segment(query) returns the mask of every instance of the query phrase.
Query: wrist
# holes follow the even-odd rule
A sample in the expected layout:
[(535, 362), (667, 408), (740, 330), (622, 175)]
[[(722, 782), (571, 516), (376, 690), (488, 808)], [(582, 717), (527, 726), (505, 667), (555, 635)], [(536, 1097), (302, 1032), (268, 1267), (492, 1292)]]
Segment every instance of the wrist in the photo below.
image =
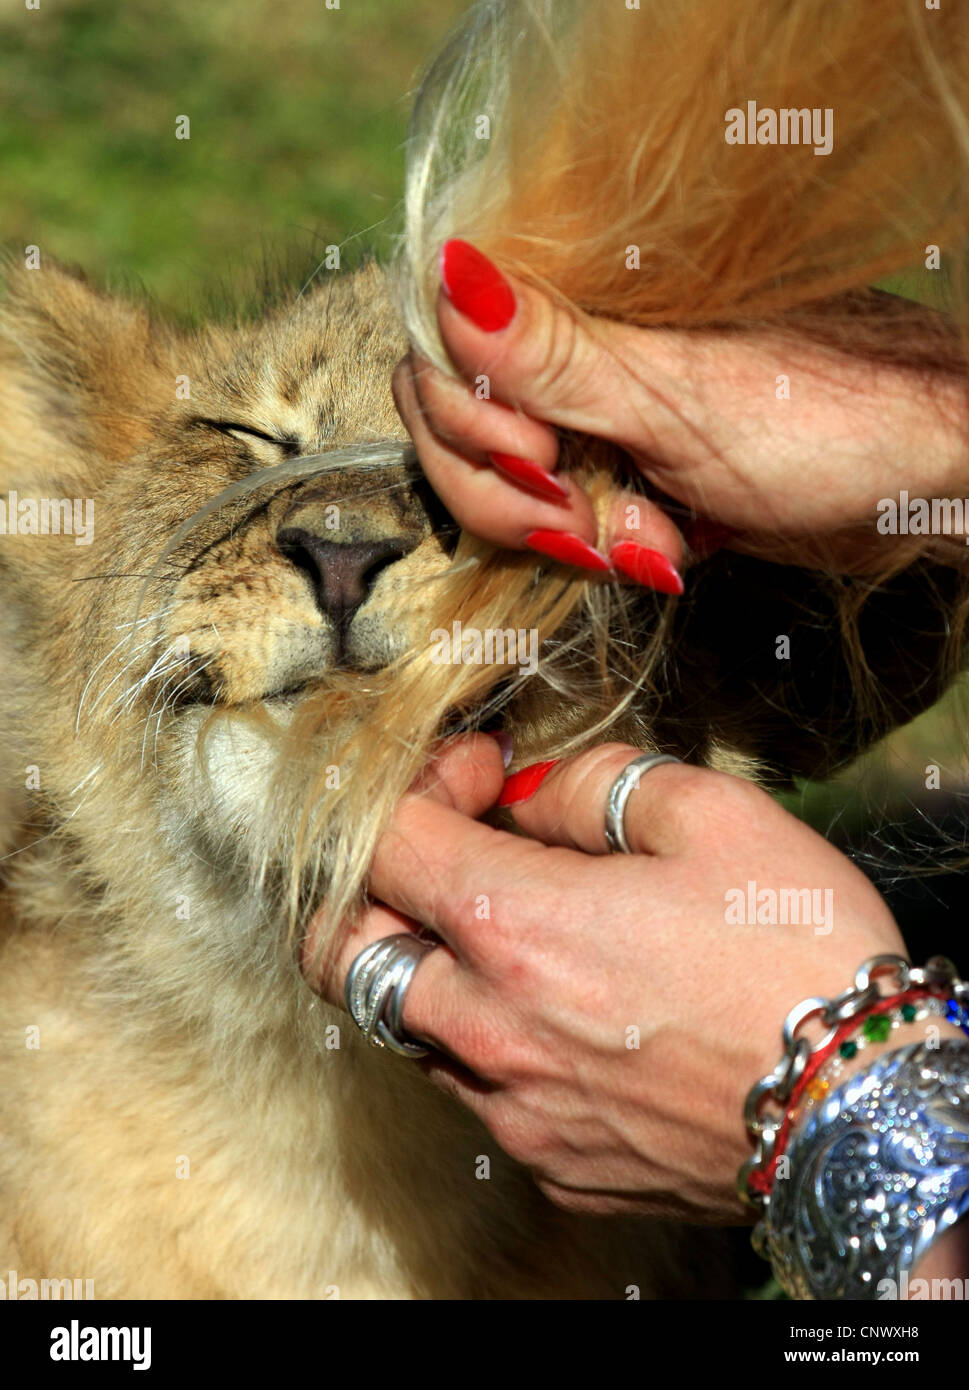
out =
[[(794, 1008), (783, 1023), (784, 1053), (781, 1062), (750, 1091), (744, 1116), (755, 1145), (755, 1158), (741, 1169), (741, 1187), (763, 1214), (754, 1239), (788, 1294), (801, 1298), (905, 1298), (910, 1275), (940, 1234), (960, 1220), (969, 1207), (969, 989), (949, 961), (937, 956), (924, 969), (914, 969), (901, 957), (880, 955), (862, 963), (851, 986), (832, 999), (810, 998)], [(800, 1031), (815, 1016), (828, 1031), (813, 1046)], [(939, 1258), (947, 1270), (963, 1258), (962, 1242), (952, 1242)]]

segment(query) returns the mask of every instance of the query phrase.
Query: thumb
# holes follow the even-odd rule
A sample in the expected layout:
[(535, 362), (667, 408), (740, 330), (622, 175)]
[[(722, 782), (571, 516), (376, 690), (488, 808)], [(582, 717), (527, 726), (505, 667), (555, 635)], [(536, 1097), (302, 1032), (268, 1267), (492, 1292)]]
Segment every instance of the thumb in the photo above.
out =
[(511, 760), (513, 752), (511, 736), (502, 732), (485, 734), (477, 733), (449, 737), (438, 748), (411, 790), (412, 794), (425, 795), (472, 818), (479, 818), (496, 803), (504, 783), (505, 768)]
[(662, 409), (660, 397), (643, 379), (654, 366), (658, 377), (663, 376), (663, 333), (659, 330), (644, 329), (603, 319), (584, 319), (550, 296), (500, 271), (496, 265), (469, 243), (456, 239), (445, 242), (440, 255), (441, 288), (437, 304), (438, 321), (445, 347), (461, 375), (473, 383), (487, 376), (489, 396), (549, 424), (594, 435), (635, 451), (649, 450), (654, 440), (649, 417)]

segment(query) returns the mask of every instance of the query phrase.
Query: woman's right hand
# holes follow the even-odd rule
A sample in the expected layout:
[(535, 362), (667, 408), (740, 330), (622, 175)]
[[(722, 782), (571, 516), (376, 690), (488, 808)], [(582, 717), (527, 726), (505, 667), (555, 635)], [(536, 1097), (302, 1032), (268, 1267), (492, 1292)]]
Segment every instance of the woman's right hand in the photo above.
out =
[[(847, 570), (876, 568), (896, 557), (900, 538), (876, 531), (877, 501), (905, 489), (913, 496), (964, 497), (969, 489), (969, 385), (954, 376), (929, 382), (913, 370), (872, 362), (770, 329), (732, 332), (645, 329), (603, 319), (579, 320), (543, 293), (506, 276), (467, 243), (452, 241), (442, 251), (437, 314), (443, 341), (461, 377), (453, 380), (412, 352), (399, 364), (394, 379), (395, 400), (435, 491), (462, 527), (502, 547), (529, 548), (590, 569), (614, 570), (666, 592), (679, 592), (678, 570), (689, 553), (681, 531), (660, 507), (617, 489), (599, 552), (599, 529), (590, 503), (572, 478), (556, 478), (557, 426), (603, 438), (627, 450), (650, 483), (703, 520), (686, 538), (700, 552), (712, 541), (793, 564), (834, 563)], [(966, 553), (962, 536), (947, 538)]]

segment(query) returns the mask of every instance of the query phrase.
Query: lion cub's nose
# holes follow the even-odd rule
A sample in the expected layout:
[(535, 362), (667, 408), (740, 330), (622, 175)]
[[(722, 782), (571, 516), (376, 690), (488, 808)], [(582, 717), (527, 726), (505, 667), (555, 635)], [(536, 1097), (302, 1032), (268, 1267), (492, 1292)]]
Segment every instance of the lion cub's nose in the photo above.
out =
[(414, 540), (402, 535), (369, 541), (344, 543), (324, 539), (299, 526), (281, 529), (276, 538), (277, 547), (288, 560), (307, 574), (313, 585), (318, 605), (341, 632), (347, 627), (354, 613), (366, 599), (381, 572), (414, 548)]

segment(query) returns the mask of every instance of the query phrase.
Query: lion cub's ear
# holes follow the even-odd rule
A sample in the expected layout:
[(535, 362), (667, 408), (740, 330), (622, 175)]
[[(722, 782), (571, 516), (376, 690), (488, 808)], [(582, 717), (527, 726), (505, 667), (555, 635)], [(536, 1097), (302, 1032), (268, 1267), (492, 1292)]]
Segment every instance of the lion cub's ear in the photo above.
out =
[(150, 434), (152, 417), (173, 399), (175, 387), (170, 360), (174, 336), (168, 327), (155, 323), (144, 306), (95, 289), (80, 272), (45, 259), (36, 270), (8, 263), (3, 273), (0, 306), (0, 480), (23, 483), (29, 479), (88, 480), (128, 457)]

